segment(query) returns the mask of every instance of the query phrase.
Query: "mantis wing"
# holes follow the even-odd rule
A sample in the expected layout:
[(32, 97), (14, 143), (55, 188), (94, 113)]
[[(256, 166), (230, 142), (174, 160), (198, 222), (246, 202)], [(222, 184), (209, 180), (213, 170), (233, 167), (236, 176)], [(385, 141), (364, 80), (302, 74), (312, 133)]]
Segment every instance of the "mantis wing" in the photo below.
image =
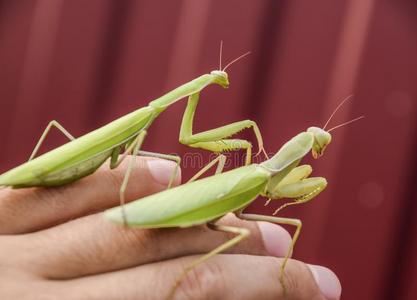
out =
[[(251, 165), (209, 177), (149, 196), (125, 205), (125, 209), (127, 220), (127, 225), (150, 228), (163, 227), (186, 227), (198, 224), (202, 224), (243, 207), (250, 203), (259, 193), (264, 187), (269, 177), (269, 173), (257, 165)], [(106, 211), (105, 216), (106, 218), (118, 223), (123, 223), (121, 206)]]

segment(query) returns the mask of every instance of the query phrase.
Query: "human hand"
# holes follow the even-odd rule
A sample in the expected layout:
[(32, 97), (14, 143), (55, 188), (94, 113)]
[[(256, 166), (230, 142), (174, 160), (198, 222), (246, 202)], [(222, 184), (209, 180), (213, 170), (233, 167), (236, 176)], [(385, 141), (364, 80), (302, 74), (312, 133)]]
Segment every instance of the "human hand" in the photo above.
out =
[[(205, 225), (184, 229), (134, 229), (115, 225), (103, 219), (100, 211), (118, 205), (118, 192), (126, 167), (125, 163), (113, 171), (104, 166), (91, 176), (62, 187), (45, 189), (39, 188), (15, 190), (9, 189), (0, 190), (0, 299), (131, 299), (164, 299), (184, 267), (201, 254), (205, 254), (231, 237), (224, 233), (211, 231)], [(279, 282), (280, 265), (290, 242), (290, 235), (281, 227), (270, 223), (241, 221), (229, 214), (220, 221), (224, 224), (249, 228), (251, 236), (225, 254), (217, 255), (195, 269), (180, 285), (174, 299), (284, 299), (284, 292)], [(286, 270), (287, 299), (339, 299), (341, 290), (339, 280), (330, 270), (317, 266), (310, 266), (295, 260), (289, 260)], [(146, 158), (137, 158), (137, 165), (134, 169), (126, 195), (127, 199), (136, 199), (164, 189), (174, 166), (172, 162)]]

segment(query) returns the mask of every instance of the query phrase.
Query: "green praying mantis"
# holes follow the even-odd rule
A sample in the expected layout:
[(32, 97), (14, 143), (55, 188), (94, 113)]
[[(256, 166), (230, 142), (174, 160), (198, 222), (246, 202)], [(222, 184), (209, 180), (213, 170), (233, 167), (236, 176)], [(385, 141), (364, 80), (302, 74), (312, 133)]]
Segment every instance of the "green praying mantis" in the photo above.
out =
[[(311, 165), (299, 165), (302, 158), (311, 151), (313, 158), (317, 159), (322, 155), (332, 139), (329, 132), (339, 127), (358, 120), (363, 116), (334, 127), (326, 131), (325, 129), (332, 117), (339, 108), (348, 98), (346, 98), (335, 110), (323, 128), (311, 127), (289, 140), (274, 156), (259, 164), (250, 164), (222, 173), (224, 159), (220, 156), (205, 167), (185, 184), (126, 204), (125, 208), (117, 207), (107, 210), (104, 215), (105, 218), (116, 223), (139, 228), (154, 228), (187, 227), (205, 224), (211, 229), (236, 234), (236, 236), (193, 262), (183, 270), (169, 294), (169, 300), (173, 296), (182, 279), (187, 275), (189, 271), (213, 256), (230, 248), (249, 236), (249, 229), (216, 224), (218, 220), (228, 213), (233, 212), (238, 218), (255, 221), (266, 221), (281, 224), (294, 225), (296, 229), (290, 246), (281, 266), (280, 281), (285, 291), (284, 276), (284, 270), (301, 230), (302, 224), (299, 219), (278, 217), (275, 216), (280, 210), (289, 205), (304, 203), (314, 198), (326, 188), (328, 182), (322, 177), (309, 177), (312, 171)], [(242, 211), (260, 195), (272, 199), (294, 199), (276, 210), (272, 216), (248, 214)], [(196, 179), (216, 163), (220, 163), (215, 175), (197, 180)]]
[[(125, 192), (134, 163), (134, 156), (141, 155), (157, 157), (172, 160), (177, 163), (167, 187), (170, 187), (176, 175), (180, 161), (179, 156), (140, 151), (143, 142), (149, 128), (158, 116), (170, 106), (183, 98), (188, 97), (188, 102), (182, 120), (179, 141), (191, 147), (200, 148), (219, 153), (230, 150), (246, 149), (248, 161), (251, 157), (251, 143), (241, 139), (226, 139), (231, 136), (246, 128), (253, 128), (259, 147), (259, 152), (264, 151), (261, 133), (256, 123), (250, 120), (244, 120), (203, 132), (193, 134), (192, 126), (195, 112), (199, 99), (200, 92), (209, 85), (216, 84), (228, 89), (229, 81), (226, 69), (238, 60), (250, 53), (244, 54), (233, 60), (222, 69), (222, 42), (220, 48), (220, 63), (219, 70), (215, 70), (180, 86), (148, 104), (148, 106), (141, 108), (118, 119), (96, 130), (77, 138), (73, 137), (65, 128), (55, 121), (50, 122), (39, 140), (30, 157), (29, 161), (5, 173), (0, 176), (0, 188), (9, 187), (17, 188), (45, 186), (60, 186), (74, 181), (93, 173), (110, 157), (110, 169), (117, 168), (129, 153), (133, 155), (126, 171), (120, 190), (120, 202), (122, 206), (125, 202)], [(41, 146), (52, 127), (58, 129), (71, 141), (59, 147), (35, 158)]]

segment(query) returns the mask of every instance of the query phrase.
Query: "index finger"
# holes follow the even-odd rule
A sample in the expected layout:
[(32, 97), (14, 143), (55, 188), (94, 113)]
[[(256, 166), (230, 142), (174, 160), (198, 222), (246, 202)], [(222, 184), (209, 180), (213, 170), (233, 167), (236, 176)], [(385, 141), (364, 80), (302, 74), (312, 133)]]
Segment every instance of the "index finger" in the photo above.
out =
[[(14, 190), (9, 188), (0, 190), (0, 234), (15, 234), (32, 232), (47, 228), (57, 224), (63, 223), (71, 219), (78, 218), (117, 205), (119, 201), (119, 192), (128, 163), (128, 158), (117, 168), (111, 171), (107, 163), (97, 170), (94, 174), (64, 186), (52, 188), (30, 188)], [(125, 194), (127, 201), (139, 198), (162, 190), (166, 188), (175, 167), (175, 162), (153, 158), (137, 157)], [(173, 183), (178, 184), (180, 180), (180, 174)]]

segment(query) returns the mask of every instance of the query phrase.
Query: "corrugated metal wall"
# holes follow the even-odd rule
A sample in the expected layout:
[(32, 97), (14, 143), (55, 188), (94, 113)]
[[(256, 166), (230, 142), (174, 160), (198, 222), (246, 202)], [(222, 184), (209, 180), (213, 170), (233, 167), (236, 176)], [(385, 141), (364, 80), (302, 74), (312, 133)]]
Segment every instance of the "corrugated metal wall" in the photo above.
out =
[[(367, 115), (364, 120), (334, 132), (334, 139), (323, 158), (317, 161), (307, 160), (313, 164), (315, 174), (328, 177), (329, 188), (318, 198), (302, 207), (289, 208), (282, 214), (303, 219), (304, 227), (295, 255), (299, 259), (331, 267), (341, 277), (344, 299), (415, 299), (417, 282), (417, 195), (414, 189), (417, 178), (417, 131), (417, 3), (413, 0), (348, 0), (292, 1), (262, 0), (254, 1), (186, 0), (180, 1), (41, 0), (37, 1), (0, 1), (0, 141), (1, 145), (0, 172), (26, 160), (45, 126), (52, 119), (57, 119), (76, 137), (143, 105), (165, 92), (197, 76), (217, 68), (219, 40), (224, 40), (224, 60), (230, 60), (250, 49), (253, 54), (231, 67), (229, 73), (231, 85), (227, 91), (212, 86), (202, 93), (196, 119), (196, 130), (208, 129), (246, 118), (254, 119), (261, 127), (268, 152), (274, 152), (290, 137), (312, 125), (321, 126), (341, 99), (353, 93), (355, 97), (333, 118), (334, 125), (360, 115)], [(170, 108), (153, 125), (145, 144), (146, 150), (182, 154), (191, 150), (178, 144), (178, 132), (185, 101)], [(251, 209), (270, 214), (278, 204), (264, 208), (260, 199)], [(49, 148), (61, 144), (65, 139), (54, 133), (48, 141)], [(185, 165), (185, 173), (188, 177), (197, 170)], [(254, 140), (251, 133), (242, 133), (244, 137)]]

